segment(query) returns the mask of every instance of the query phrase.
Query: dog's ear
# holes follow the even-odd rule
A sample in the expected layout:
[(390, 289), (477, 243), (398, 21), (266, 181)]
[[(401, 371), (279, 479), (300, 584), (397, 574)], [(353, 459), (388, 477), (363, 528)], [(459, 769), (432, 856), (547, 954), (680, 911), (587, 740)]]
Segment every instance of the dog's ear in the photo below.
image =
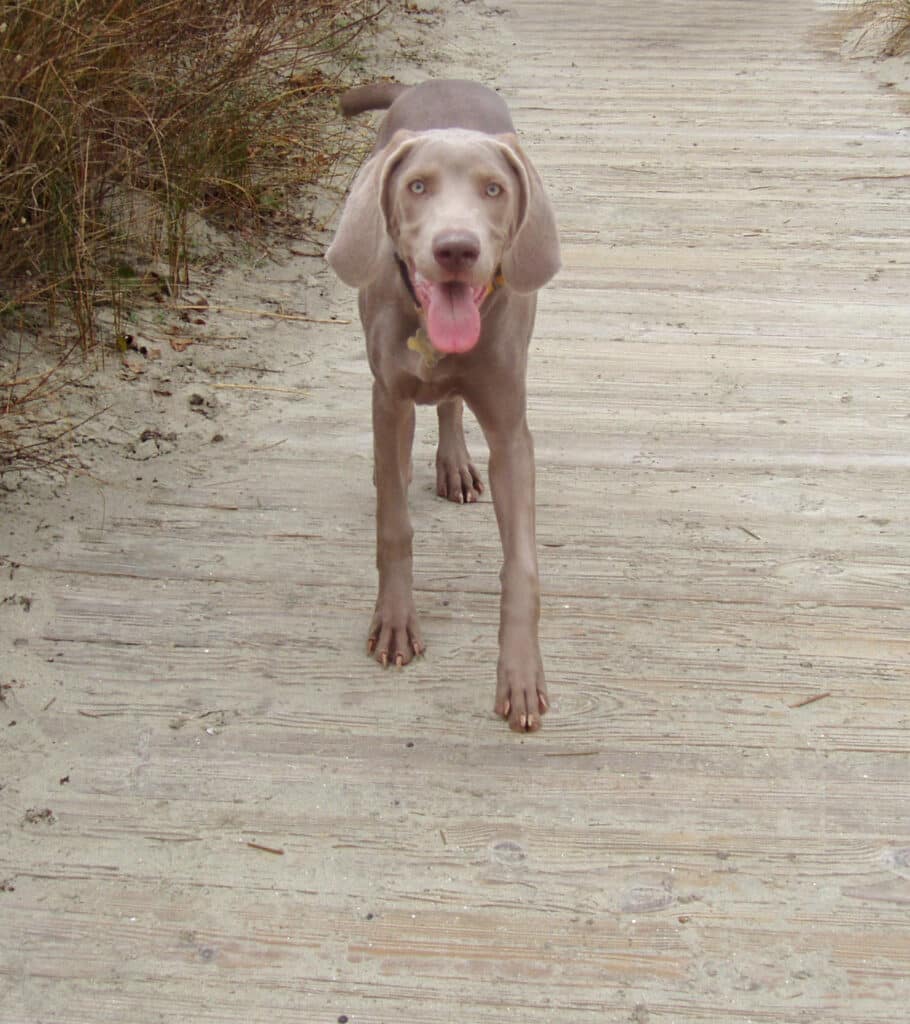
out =
[(355, 177), (333, 241), (326, 254), (326, 259), (342, 281), (352, 287), (362, 288), (374, 278), (379, 268), (387, 226), (383, 197), (386, 182), (391, 171), (402, 157), (416, 135), (406, 131), (399, 131), (390, 139), (389, 143), (365, 162)]
[(504, 253), (502, 269), (506, 284), (518, 292), (532, 292), (542, 287), (557, 273), (561, 265), (559, 242), (554, 213), (537, 171), (519, 144), (516, 136), (512, 133), (497, 136), (504, 154), (518, 177), (522, 193), (515, 233), (509, 246)]

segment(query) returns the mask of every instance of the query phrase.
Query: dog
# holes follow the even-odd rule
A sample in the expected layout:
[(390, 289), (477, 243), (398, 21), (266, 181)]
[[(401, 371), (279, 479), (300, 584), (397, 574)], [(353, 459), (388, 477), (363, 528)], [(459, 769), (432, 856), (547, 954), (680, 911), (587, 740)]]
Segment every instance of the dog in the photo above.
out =
[(516, 732), (536, 732), (549, 705), (538, 636), (540, 606), (535, 527), (535, 474), (533, 444), (526, 417), (526, 367), (536, 308), (536, 294), (560, 269), (560, 250), (554, 213), (538, 173), (519, 143), (507, 105), (495, 91), (470, 81), (435, 80), (412, 86), (380, 82), (349, 91), (340, 101), (346, 117), (368, 110), (386, 110), (373, 151), (356, 176), (326, 258), (341, 281), (359, 290), (358, 303), (373, 378), (372, 405), (377, 542), (378, 596), (368, 636), (368, 650), (381, 664), (402, 666), (425, 651), (412, 592), (412, 530), (407, 503), (416, 404), (437, 404), (439, 433), (436, 468), (437, 494), (457, 503), (475, 503), (484, 486), (467, 450), (461, 421), (465, 402), (478, 420), (489, 447), (489, 476), (503, 551), (497, 679), (494, 709)]

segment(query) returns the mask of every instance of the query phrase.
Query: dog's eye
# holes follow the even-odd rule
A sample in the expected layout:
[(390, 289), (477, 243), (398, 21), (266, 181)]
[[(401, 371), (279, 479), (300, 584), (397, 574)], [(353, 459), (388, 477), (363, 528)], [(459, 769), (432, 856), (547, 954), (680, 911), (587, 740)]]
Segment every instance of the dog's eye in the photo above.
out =
[(496, 182), (490, 182), (486, 187), (486, 195), (491, 198), (495, 198), (502, 194), (503, 190), (502, 186)]
[(424, 181), (420, 179), (416, 179), (410, 183), (408, 187), (411, 193), (417, 195), (425, 194), (426, 186)]

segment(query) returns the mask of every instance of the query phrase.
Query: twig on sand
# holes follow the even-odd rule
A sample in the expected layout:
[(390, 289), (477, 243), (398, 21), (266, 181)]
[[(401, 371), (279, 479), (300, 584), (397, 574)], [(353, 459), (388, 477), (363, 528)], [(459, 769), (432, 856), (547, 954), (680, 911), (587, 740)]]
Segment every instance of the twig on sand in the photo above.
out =
[(792, 709), (800, 708), (816, 702), (831, 696), (831, 692), (830, 691), (812, 695), (788, 706)]
[(309, 392), (304, 389), (284, 388), (272, 386), (229, 383), (215, 383), (210, 386), (216, 389), (226, 389), (252, 391), (273, 392), (294, 395), (301, 397), (307, 396)]
[(266, 846), (253, 841), (249, 841), (245, 844), (250, 848), (276, 855), (284, 855), (285, 851), (283, 849)]
[(237, 315), (257, 316), (288, 321), (344, 326), (350, 325), (351, 320), (324, 318), (314, 318), (299, 314), (287, 314), (258, 309), (252, 309), (215, 304), (201, 304), (197, 305), (176, 305), (172, 308), (179, 312), (202, 311), (216, 310), (222, 312)]

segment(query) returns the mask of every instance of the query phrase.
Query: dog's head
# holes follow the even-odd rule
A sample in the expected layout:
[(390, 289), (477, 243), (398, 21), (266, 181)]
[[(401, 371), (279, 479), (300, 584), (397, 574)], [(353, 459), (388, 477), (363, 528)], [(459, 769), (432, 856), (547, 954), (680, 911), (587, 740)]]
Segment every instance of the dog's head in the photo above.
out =
[(553, 212), (539, 177), (513, 134), (492, 136), (478, 132), (447, 129), (417, 133), (398, 131), (384, 148), (366, 162), (355, 179), (327, 259), (342, 281), (356, 288), (367, 286), (395, 252), (406, 263), (418, 294), (421, 287), (485, 290), (500, 268), (508, 286), (522, 293), (540, 289), (560, 268), (559, 245)]

